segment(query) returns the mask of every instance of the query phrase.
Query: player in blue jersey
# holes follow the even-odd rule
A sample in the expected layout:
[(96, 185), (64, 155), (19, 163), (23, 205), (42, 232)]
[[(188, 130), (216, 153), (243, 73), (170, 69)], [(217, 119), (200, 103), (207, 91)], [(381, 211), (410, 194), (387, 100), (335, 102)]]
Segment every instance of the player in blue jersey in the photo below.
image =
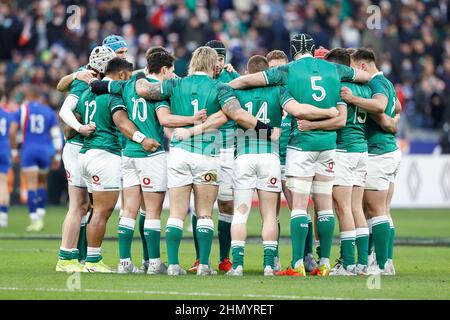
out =
[[(58, 123), (56, 114), (51, 108), (40, 101), (40, 95), (38, 89), (31, 85), (27, 90), (25, 102), (20, 107), (18, 111), (14, 113), (10, 129), (11, 145), (14, 160), (17, 164), (20, 158), (21, 176), (25, 179), (28, 190), (28, 204), (31, 223), (26, 229), (28, 231), (42, 231), (44, 224), (45, 208), (47, 200), (47, 194), (46, 187), (47, 175), (50, 168), (55, 169), (59, 168), (61, 158), (62, 140), (61, 132)], [(20, 157), (17, 148), (17, 142), (16, 138), (19, 130), (21, 131), (22, 139), (22, 145)]]
[(0, 228), (5, 228), (8, 224), (9, 193), (8, 188), (7, 182), (7, 178), (8, 172), (10, 168), (10, 152), (9, 133), (9, 129), (11, 121), (11, 115), (7, 112), (0, 108), (0, 151), (1, 149), (0, 158)]

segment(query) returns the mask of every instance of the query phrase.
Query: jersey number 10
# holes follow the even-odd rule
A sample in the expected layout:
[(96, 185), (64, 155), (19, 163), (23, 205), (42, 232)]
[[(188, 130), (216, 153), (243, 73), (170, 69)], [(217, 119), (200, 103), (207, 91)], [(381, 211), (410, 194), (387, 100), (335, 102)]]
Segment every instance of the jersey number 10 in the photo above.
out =
[(147, 114), (148, 116), (147, 109), (147, 104), (145, 100), (146, 99), (140, 98), (136, 99), (132, 96), (133, 107), (132, 116), (132, 120), (135, 121), (137, 117), (141, 122), (145, 122), (147, 119)]

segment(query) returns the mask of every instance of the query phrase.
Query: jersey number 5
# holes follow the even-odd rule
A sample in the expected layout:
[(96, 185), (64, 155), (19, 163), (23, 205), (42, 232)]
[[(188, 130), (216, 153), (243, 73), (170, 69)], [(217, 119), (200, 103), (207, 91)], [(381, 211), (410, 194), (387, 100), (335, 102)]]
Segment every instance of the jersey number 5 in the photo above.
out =
[(312, 94), (312, 96), (314, 100), (319, 102), (325, 99), (326, 95), (326, 93), (325, 89), (321, 86), (317, 85), (317, 81), (321, 81), (323, 77), (319, 76), (314, 76), (310, 78), (312, 90), (321, 92), (320, 93), (320, 95), (318, 95), (315, 93)]

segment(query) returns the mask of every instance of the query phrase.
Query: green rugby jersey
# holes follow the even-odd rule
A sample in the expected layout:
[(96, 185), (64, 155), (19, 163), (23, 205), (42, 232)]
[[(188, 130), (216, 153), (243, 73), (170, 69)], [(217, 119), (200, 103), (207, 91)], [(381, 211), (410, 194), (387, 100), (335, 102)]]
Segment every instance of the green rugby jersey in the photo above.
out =
[[(260, 121), (273, 127), (281, 128), (283, 109), (286, 103), (293, 99), (286, 88), (282, 86), (271, 86), (244, 90), (236, 90), (235, 93), (242, 107), (248, 112)], [(251, 154), (257, 154), (270, 153), (279, 154), (278, 148), (278, 144), (264, 139), (258, 139), (254, 130), (248, 130), (238, 126), (238, 132), (236, 135), (236, 155)]]
[[(110, 93), (121, 95), (125, 103), (129, 119), (133, 122), (140, 132), (141, 132), (147, 137), (156, 140), (161, 146), (154, 152), (148, 152), (143, 149), (141, 145), (131, 140), (126, 139), (126, 145), (123, 152), (124, 156), (132, 158), (141, 158), (148, 157), (163, 153), (165, 152), (163, 147), (164, 137), (164, 132), (157, 116), (156, 111), (161, 108), (169, 108), (169, 101), (148, 101), (138, 95), (135, 88), (137, 74), (132, 76), (129, 81), (112, 81), (109, 86), (108, 89)], [(154, 83), (159, 81), (151, 77), (147, 77), (147, 81)]]
[(290, 114), (285, 111), (284, 111), (282, 120), (281, 125), (281, 133), (279, 141), (279, 149), (280, 161), (281, 165), (285, 165), (286, 163), (286, 154), (288, 142), (293, 128), (296, 124), (295, 118)]
[[(395, 134), (384, 131), (374, 120), (369, 117), (366, 130), (369, 154), (374, 154), (378, 155), (392, 152), (398, 149)], [(396, 116), (395, 107), (397, 97), (395, 89), (392, 83), (384, 76), (382, 72), (377, 72), (368, 84), (372, 91), (372, 96), (379, 94), (386, 96), (388, 103), (384, 113), (393, 118)]]
[(113, 113), (119, 110), (126, 110), (122, 97), (118, 95), (111, 94), (97, 95), (88, 90), (83, 93), (78, 103), (76, 111), (82, 116), (83, 124), (96, 124), (96, 130), (89, 136), (84, 138), (84, 143), (80, 153), (85, 153), (91, 149), (101, 149), (119, 156), (121, 155), (121, 147), (118, 135), (118, 130), (113, 121), (112, 117)]
[[(228, 102), (236, 98), (232, 88), (208, 76), (207, 74), (199, 72), (184, 78), (171, 79), (164, 81), (161, 86), (161, 92), (163, 99), (170, 99), (171, 103), (171, 110), (173, 114), (184, 116), (192, 116), (199, 111), (205, 109), (207, 110), (207, 117), (217, 112)], [(220, 147), (219, 143), (221, 142), (220, 136), (213, 132), (207, 132), (182, 141), (173, 138), (169, 145), (172, 147), (181, 148), (190, 152), (213, 156), (217, 156), (217, 151)], [(186, 128), (192, 127), (188, 125)]]
[[(224, 125), (220, 127), (220, 129), (222, 136), (222, 148), (224, 149), (233, 148), (235, 140), (234, 139), (234, 132), (236, 128), (236, 122), (230, 119)], [(224, 83), (228, 83), (237, 78), (241, 75), (235, 72), (228, 72), (228, 71), (224, 69), (219, 75), (216, 79), (220, 82)]]
[[(365, 128), (366, 122), (368, 117), (367, 112), (363, 109), (359, 108), (352, 104), (347, 104), (347, 117), (346, 126), (337, 131), (337, 150), (348, 152), (366, 152), (368, 151)], [(341, 85), (349, 88), (355, 96), (358, 96), (363, 98), (370, 99), (372, 95), (372, 92), (370, 88), (367, 84), (363, 85), (354, 83), (345, 82)]]
[[(285, 65), (270, 69), (264, 72), (267, 84), (272, 85), (283, 85), (287, 84), (289, 91), (294, 98), (301, 103), (307, 103), (323, 109), (334, 107), (339, 104), (345, 104), (340, 97), (340, 93), (341, 81), (352, 81), (355, 76), (355, 70), (349, 67), (328, 62), (323, 60), (315, 59), (310, 55), (306, 55), (298, 60)], [(304, 151), (320, 151), (336, 149), (336, 131), (317, 130), (305, 132), (301, 132), (295, 125), (288, 143), (288, 148)]]
[[(88, 83), (87, 85), (86, 82), (75, 79), (72, 83), (70, 87), (70, 91), (69, 95), (71, 95), (78, 99), (80, 99), (81, 95), (87, 90), (89, 89)], [(76, 133), (72, 138), (66, 142), (78, 145), (83, 145), (84, 139), (84, 138), (80, 133)], [(82, 66), (76, 71), (81, 71), (86, 70), (86, 66)]]

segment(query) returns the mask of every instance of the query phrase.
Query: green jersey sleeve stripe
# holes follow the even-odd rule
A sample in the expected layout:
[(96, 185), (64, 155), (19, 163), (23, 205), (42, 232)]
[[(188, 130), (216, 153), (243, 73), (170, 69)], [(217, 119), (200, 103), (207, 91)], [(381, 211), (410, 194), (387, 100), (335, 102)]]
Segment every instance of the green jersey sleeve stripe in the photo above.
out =
[(71, 94), (68, 95), (71, 96), (77, 99), (78, 101), (79, 97), (79, 96), (76, 95), (71, 93)]
[(112, 81), (109, 81), (108, 84), (108, 92), (111, 93), (111, 85)]
[(234, 96), (230, 97), (224, 101), (224, 105), (225, 104), (234, 99), (238, 99)]
[(377, 95), (382, 95), (386, 97), (386, 98), (390, 98), (385, 94), (380, 92), (376, 93), (375, 92), (372, 96), (372, 98), (376, 96)]
[(291, 101), (295, 99), (294, 98), (290, 98), (284, 102), (282, 106), (283, 110), (284, 109), (286, 104)]
[(111, 111), (113, 111), (117, 109), (118, 108), (125, 110), (126, 110), (126, 107), (123, 105), (118, 105), (114, 106), (112, 109), (111, 107)]
[(336, 103), (339, 105), (342, 105), (347, 106), (347, 103), (342, 101)]
[(157, 110), (161, 108), (171, 108), (167, 105), (160, 105), (156, 107), (155, 110)]
[(264, 70), (263, 75), (265, 79), (266, 85), (270, 84), (269, 83), (268, 77), (266, 71), (265, 72)]
[(353, 82), (356, 78), (356, 69), (352, 67), (353, 73), (352, 80)]

